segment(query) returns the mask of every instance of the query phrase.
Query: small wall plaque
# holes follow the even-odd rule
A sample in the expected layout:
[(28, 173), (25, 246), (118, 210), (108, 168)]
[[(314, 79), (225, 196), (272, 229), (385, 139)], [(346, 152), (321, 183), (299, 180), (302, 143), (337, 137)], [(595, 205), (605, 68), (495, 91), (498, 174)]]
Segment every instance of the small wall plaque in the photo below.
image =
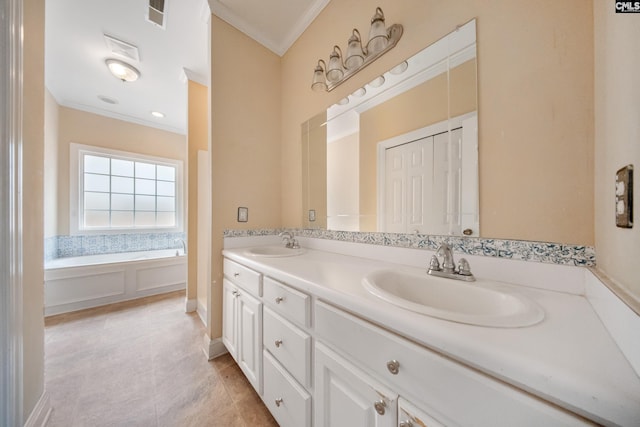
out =
[(240, 222), (248, 222), (248, 208), (246, 207), (238, 207), (237, 217), (237, 221)]

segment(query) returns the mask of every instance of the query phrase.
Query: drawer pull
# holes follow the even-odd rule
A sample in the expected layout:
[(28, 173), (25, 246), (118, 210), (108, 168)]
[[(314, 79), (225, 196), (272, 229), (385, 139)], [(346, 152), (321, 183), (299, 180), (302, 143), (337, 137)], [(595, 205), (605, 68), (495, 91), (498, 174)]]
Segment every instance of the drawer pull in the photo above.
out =
[(413, 425), (411, 421), (407, 420), (405, 421), (401, 421), (398, 426), (399, 427), (412, 427)]
[(384, 415), (386, 411), (386, 402), (383, 400), (382, 400), (374, 403), (374, 407), (376, 411), (379, 415)]
[(234, 277), (236, 277), (240, 276), (240, 273), (236, 273), (238, 272), (234, 273)]
[(275, 400), (275, 403), (277, 407), (280, 407), (283, 403), (283, 399), (281, 398), (279, 398)]
[(275, 342), (275, 346), (279, 348), (283, 343), (283, 341), (281, 340), (276, 340)]
[(275, 300), (276, 304), (280, 304), (280, 302), (284, 301), (284, 297), (276, 297)]
[(400, 363), (396, 360), (392, 360), (388, 362), (387, 363), (387, 367), (390, 373), (394, 375), (396, 375), (399, 373), (399, 369)]

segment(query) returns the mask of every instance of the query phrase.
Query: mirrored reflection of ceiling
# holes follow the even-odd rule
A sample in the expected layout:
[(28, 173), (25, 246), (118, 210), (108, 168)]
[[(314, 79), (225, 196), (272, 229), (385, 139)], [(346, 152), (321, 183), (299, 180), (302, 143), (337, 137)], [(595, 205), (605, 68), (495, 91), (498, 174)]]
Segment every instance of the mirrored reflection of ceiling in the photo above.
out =
[[(186, 89), (183, 69), (190, 70), (192, 79), (206, 84), (208, 79), (208, 6), (204, 0), (150, 0), (153, 4), (164, 3), (164, 17), (152, 12), (151, 19), (163, 23), (163, 27), (149, 21), (149, 0), (47, 0), (45, 28), (45, 85), (60, 105), (185, 134), (186, 125)], [(140, 78), (134, 82), (122, 82), (110, 73), (105, 63), (108, 58), (123, 60), (140, 71)], [(164, 118), (151, 116), (154, 111), (164, 114)]]
[[(209, 77), (208, 54), (208, 18), (212, 12), (277, 54), (282, 56), (330, 0), (267, 1), (261, 0), (112, 0), (100, 2), (96, 0), (47, 0), (45, 30), (45, 85), (60, 105), (179, 133), (186, 134), (186, 102), (185, 70), (190, 79), (206, 85)], [(123, 82), (111, 75), (104, 61), (110, 58), (122, 60), (140, 71), (140, 78), (134, 82)], [(164, 117), (157, 117), (152, 112), (161, 112)]]

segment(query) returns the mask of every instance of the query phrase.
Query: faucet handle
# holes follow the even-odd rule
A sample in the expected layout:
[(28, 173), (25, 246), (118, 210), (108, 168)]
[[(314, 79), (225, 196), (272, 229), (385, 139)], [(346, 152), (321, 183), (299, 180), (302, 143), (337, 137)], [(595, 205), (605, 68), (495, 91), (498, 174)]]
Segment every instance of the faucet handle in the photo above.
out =
[(458, 262), (458, 274), (465, 276), (472, 276), (472, 274), (470, 270), (470, 266), (468, 262), (465, 258), (460, 258)]
[(430, 260), (429, 269), (429, 271), (439, 271), (441, 270), (440, 265), (438, 259), (436, 255), (433, 255)]

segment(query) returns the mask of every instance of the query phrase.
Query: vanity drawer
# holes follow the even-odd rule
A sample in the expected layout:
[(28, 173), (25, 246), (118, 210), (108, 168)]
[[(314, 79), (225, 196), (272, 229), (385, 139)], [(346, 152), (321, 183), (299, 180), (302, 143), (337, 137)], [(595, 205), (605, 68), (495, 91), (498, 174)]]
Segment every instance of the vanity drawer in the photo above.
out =
[(264, 295), (263, 299), (266, 304), (270, 306), (273, 310), (282, 315), (287, 319), (306, 327), (310, 327), (310, 296), (265, 276), (264, 281)]
[[(438, 412), (457, 424), (487, 426), (589, 425), (581, 418), (542, 401), (519, 389), (460, 364), (323, 302), (318, 301), (315, 308), (315, 328), (317, 338), (331, 344), (357, 365), (367, 370), (381, 381), (422, 407), (438, 408)], [(397, 371), (393, 368), (396, 361)]]
[(270, 355), (268, 351), (264, 351), (264, 392), (263, 399), (266, 405), (280, 426), (285, 427), (307, 427), (311, 425), (311, 396), (301, 387), (296, 382), (291, 376), (280, 367), (276, 360)]
[(248, 292), (254, 296), (259, 297), (261, 296), (261, 274), (233, 261), (225, 258), (223, 262), (223, 271), (225, 276)]
[(268, 308), (265, 308), (263, 312), (263, 333), (264, 347), (303, 385), (310, 388), (310, 378), (311, 337), (306, 333), (283, 318)]

